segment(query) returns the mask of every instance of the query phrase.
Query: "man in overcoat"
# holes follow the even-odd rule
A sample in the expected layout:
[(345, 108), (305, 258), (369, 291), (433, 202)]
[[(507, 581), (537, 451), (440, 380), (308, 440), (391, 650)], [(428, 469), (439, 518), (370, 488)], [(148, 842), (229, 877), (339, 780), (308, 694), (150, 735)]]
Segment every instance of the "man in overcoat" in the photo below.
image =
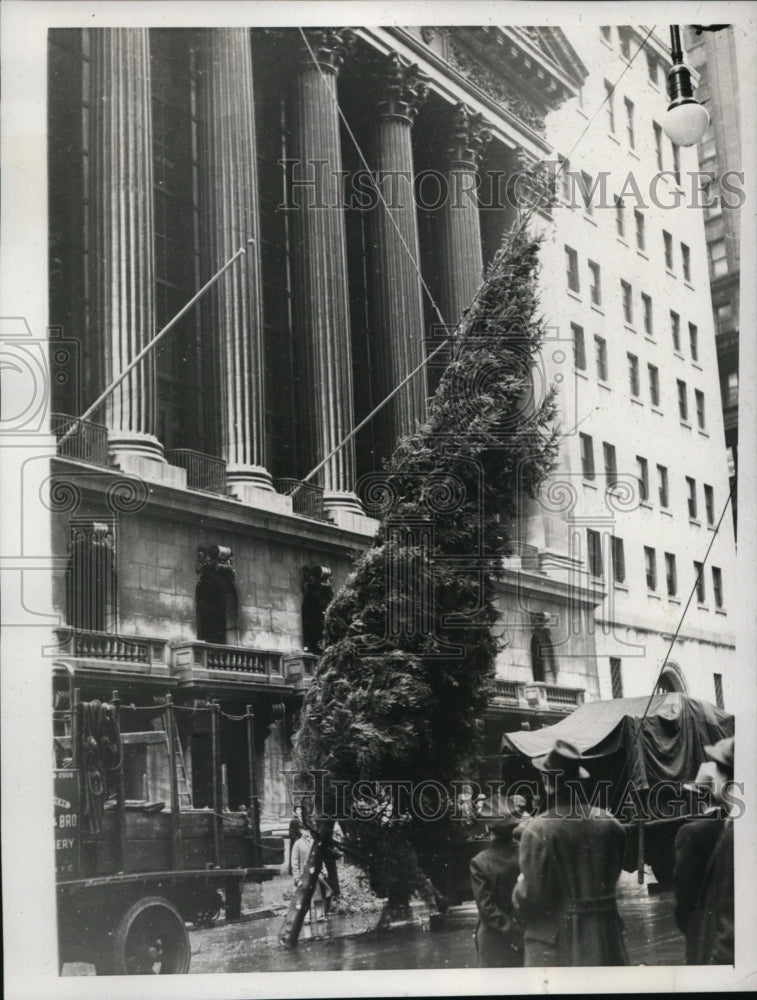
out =
[(539, 815), (526, 822), (521, 829), (519, 857), (521, 875), (513, 893), (513, 902), (525, 921), (525, 966), (532, 967), (626, 965), (628, 960), (615, 892), (625, 852), (625, 833), (620, 823), (607, 811), (584, 803), (576, 794), (578, 784), (590, 776), (581, 764), (581, 754), (574, 745), (558, 739), (549, 754), (532, 762), (540, 772), (545, 792), (545, 808)]
[(733, 778), (734, 738), (729, 737), (703, 749), (714, 766), (709, 783), (713, 801), (718, 808), (718, 814), (685, 824), (677, 834), (675, 848), (676, 855), (674, 877), (676, 900), (675, 915), (679, 926), (686, 936), (686, 962), (691, 965), (734, 964), (734, 872), (733, 821), (728, 815), (723, 796), (724, 789)]
[(514, 913), (511, 898), (519, 873), (518, 848), (513, 839), (513, 832), (524, 816), (524, 800), (518, 796), (508, 798), (496, 793), (480, 806), (479, 817), (485, 822), (491, 838), (490, 844), (470, 861), (470, 872), (473, 891), (479, 914), (475, 935), (479, 967), (517, 967), (523, 964), (523, 937), (522, 926)]

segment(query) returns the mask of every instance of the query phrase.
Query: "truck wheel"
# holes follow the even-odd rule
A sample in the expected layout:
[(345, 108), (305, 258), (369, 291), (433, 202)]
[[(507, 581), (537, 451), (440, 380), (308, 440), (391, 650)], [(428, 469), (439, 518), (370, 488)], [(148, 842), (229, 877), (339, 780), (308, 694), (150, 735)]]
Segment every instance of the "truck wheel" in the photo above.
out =
[(176, 907), (167, 900), (159, 897), (146, 897), (136, 901), (126, 912), (119, 922), (113, 937), (113, 962), (112, 973), (116, 975), (159, 974), (183, 974), (188, 972), (191, 954), (189, 937), (182, 918)]

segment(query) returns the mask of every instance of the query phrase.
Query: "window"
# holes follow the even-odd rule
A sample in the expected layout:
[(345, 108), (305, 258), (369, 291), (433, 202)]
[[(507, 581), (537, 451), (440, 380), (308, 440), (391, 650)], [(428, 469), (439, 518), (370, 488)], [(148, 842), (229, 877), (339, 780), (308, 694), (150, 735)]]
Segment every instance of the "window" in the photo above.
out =
[(624, 209), (622, 199), (616, 196), (615, 199), (616, 227), (616, 232), (618, 236), (622, 238), (625, 236), (625, 232)]
[(697, 506), (696, 483), (694, 479), (690, 477), (686, 477), (686, 481), (688, 493), (687, 501), (689, 518), (693, 520), (697, 520)]
[(592, 184), (592, 180), (591, 175), (586, 172), (582, 171), (580, 175), (581, 181), (581, 193), (586, 214), (592, 216), (593, 214), (593, 206), (591, 202)]
[(198, 640), (216, 644), (236, 644), (238, 640), (238, 598), (235, 586), (230, 575), (224, 571), (222, 562), (208, 562), (202, 569), (196, 589), (196, 627)]
[(578, 369), (583, 371), (586, 370), (586, 360), (584, 332), (583, 327), (575, 323), (571, 323), (574, 353), (574, 366)]
[(566, 245), (565, 248), (566, 260), (567, 282), (568, 288), (576, 293), (580, 292), (580, 282), (578, 266), (578, 259), (577, 252), (573, 249)]
[(717, 155), (717, 143), (713, 125), (710, 122), (702, 138), (700, 145), (700, 160), (703, 164), (707, 161), (714, 161)]
[(548, 628), (536, 628), (532, 634), (531, 643), (532, 673), (534, 681), (555, 683), (557, 678), (557, 665), (550, 633)]
[(66, 623), (75, 630), (114, 631), (117, 627), (117, 581), (116, 577), (115, 526), (113, 522), (72, 519), (69, 528), (69, 557), (66, 578)]
[(669, 484), (667, 467), (657, 464), (658, 480), (658, 489), (659, 501), (661, 508), (668, 508), (669, 504)]
[(645, 334), (651, 337), (653, 334), (653, 324), (652, 301), (650, 296), (645, 293), (641, 293), (643, 321), (643, 326)]
[(673, 270), (673, 242), (671, 234), (663, 229), (664, 253), (666, 268), (671, 271)]
[(642, 502), (647, 502), (649, 495), (649, 483), (648, 462), (646, 458), (640, 456), (636, 456), (637, 469), (638, 473), (638, 478), (640, 493), (640, 498)]
[(677, 380), (677, 391), (679, 414), (680, 421), (687, 422), (688, 420), (688, 412), (687, 389), (686, 383), (681, 380)]
[(658, 171), (663, 171), (662, 139), (663, 130), (661, 126), (658, 122), (653, 122), (654, 139), (656, 163)]
[(714, 491), (712, 486), (704, 483), (705, 513), (706, 511), (706, 522), (708, 526), (714, 526)]
[(595, 479), (595, 472), (593, 446), (593, 441), (591, 436), (583, 433), (579, 434), (580, 441), (582, 474), (584, 479), (591, 480)]
[(622, 539), (612, 535), (611, 538), (611, 555), (613, 578), (614, 583), (624, 583), (625, 579), (625, 568), (624, 545)]
[(647, 66), (649, 81), (656, 86), (658, 83), (658, 73), (659, 65), (653, 53), (647, 52)]
[(680, 337), (680, 316), (676, 312), (671, 310), (670, 313), (671, 331), (674, 351), (679, 354), (681, 350)]
[(681, 244), (682, 269), (684, 280), (690, 283), (691, 277), (690, 248), (686, 244), (682, 243)]
[(677, 144), (672, 144), (673, 162), (673, 171), (676, 184), (680, 187), (681, 183), (680, 160), (680, 148)]
[(635, 235), (637, 248), (643, 252), (645, 249), (645, 219), (643, 213), (638, 210), (634, 210), (635, 228)]
[(627, 353), (630, 392), (632, 397), (638, 397), (640, 393), (639, 366), (638, 357), (632, 353)]
[(624, 322), (631, 326), (633, 322), (633, 313), (632, 290), (631, 285), (626, 281), (621, 279), (621, 283), (622, 303)]
[(606, 80), (604, 81), (605, 95), (605, 105), (607, 116), (607, 122), (608, 128), (611, 133), (615, 132), (614, 92), (612, 84)]
[(608, 381), (607, 351), (605, 339), (596, 335), (594, 338), (595, 346), (595, 352), (597, 376), (601, 381)]
[(591, 575), (598, 578), (603, 577), (603, 566), (600, 536), (598, 532), (592, 529), (587, 529), (587, 550), (588, 568)]
[(589, 261), (588, 265), (590, 273), (590, 296), (592, 304), (599, 306), (601, 303), (601, 283), (600, 266), (593, 261)]
[(610, 668), (611, 688), (612, 698), (623, 698), (622, 670), (622, 662), (620, 658), (616, 657), (610, 657)]
[(713, 278), (719, 277), (727, 273), (728, 269), (728, 264), (726, 254), (726, 248), (724, 238), (711, 242), (708, 247), (710, 262), (710, 273)]
[(572, 179), (570, 171), (570, 164), (568, 159), (561, 155), (558, 157), (559, 163), (559, 170), (562, 187), (562, 197), (566, 205), (571, 205), (573, 192), (572, 185)]
[(646, 580), (648, 591), (654, 592), (657, 588), (657, 577), (656, 552), (654, 548), (646, 546), (644, 548)]
[(697, 421), (697, 425), (700, 430), (705, 430), (705, 399), (704, 394), (701, 390), (695, 389), (695, 404)]
[(724, 404), (726, 408), (732, 408), (738, 405), (739, 395), (739, 379), (737, 370), (728, 373), (725, 383)]
[(304, 595), (301, 607), (302, 645), (305, 651), (319, 655), (323, 650), (323, 636), (325, 617), (325, 610), (333, 595), (333, 586), (331, 582), (331, 570), (326, 567), (316, 565), (303, 567), (303, 583)]
[(690, 322), (688, 323), (690, 350), (692, 361), (698, 361), (698, 329), (696, 325)]
[(600, 26), (600, 30), (602, 39), (609, 44), (611, 44), (611, 26), (604, 25)]
[(631, 40), (628, 32), (619, 29), (620, 51), (624, 59), (629, 60), (631, 56), (630, 45)]
[(675, 555), (667, 552), (664, 555), (666, 578), (667, 592), (668, 596), (673, 597), (677, 595), (677, 582), (676, 559)]
[(649, 393), (650, 397), (650, 402), (653, 407), (659, 407), (660, 402), (659, 383), (659, 370), (654, 364), (648, 364)]
[(635, 146), (634, 113), (634, 103), (628, 98), (624, 98), (624, 102), (626, 117), (626, 128), (628, 144), (632, 150)]
[(603, 441), (603, 456), (605, 472), (608, 486), (614, 486), (617, 481), (617, 474), (616, 451), (615, 446)]
[(717, 673), (713, 674), (715, 693), (715, 702), (718, 708), (724, 709), (723, 685), (722, 680), (722, 675)]
[(698, 604), (702, 605), (705, 603), (706, 597), (705, 584), (703, 570), (703, 564), (700, 562), (694, 561), (694, 568), (696, 576), (696, 591)]
[(719, 304), (716, 308), (716, 320), (718, 332), (722, 333), (729, 331), (732, 327), (733, 312), (731, 302)]

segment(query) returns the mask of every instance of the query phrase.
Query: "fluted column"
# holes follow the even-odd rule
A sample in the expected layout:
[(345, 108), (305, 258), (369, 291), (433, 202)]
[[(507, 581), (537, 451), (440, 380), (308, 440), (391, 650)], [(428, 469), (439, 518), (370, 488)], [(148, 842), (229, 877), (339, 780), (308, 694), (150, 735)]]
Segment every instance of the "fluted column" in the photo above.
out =
[[(105, 385), (115, 379), (155, 334), (152, 169), (149, 41), (147, 28), (102, 28), (90, 31), (92, 85), (89, 202), (91, 237), (90, 251), (92, 318), (96, 340), (102, 345), (101, 376)], [(101, 413), (109, 429), (109, 444), (116, 458), (134, 456), (164, 461), (163, 449), (156, 437), (156, 389), (154, 355), (149, 355), (108, 398)]]
[(454, 110), (453, 128), (448, 149), (447, 184), (447, 197), (442, 207), (441, 224), (441, 308), (447, 324), (454, 327), (470, 304), (482, 280), (483, 274), (483, 262), (480, 219), (477, 196), (478, 170), (483, 150), (492, 135), (484, 128), (482, 116), (473, 113), (461, 103)]
[[(376, 205), (371, 214), (371, 292), (373, 319), (373, 392), (376, 403), (384, 399), (424, 358), (424, 321), (419, 252), (418, 226), (413, 184), (412, 127), (419, 107), (428, 91), (416, 66), (407, 64), (394, 53), (378, 71), (377, 82), (379, 99), (374, 138), (374, 164), (378, 186), (386, 203)], [(390, 454), (398, 438), (414, 431), (426, 416), (426, 372), (422, 368), (376, 417), (377, 440), (384, 456)]]
[(217, 380), (220, 453), (227, 463), (227, 482), (272, 490), (271, 478), (265, 467), (265, 430), (263, 330), (252, 63), (249, 32), (246, 28), (216, 28), (205, 30), (199, 106), (203, 138), (202, 179), (203, 272), (210, 277), (241, 247), (246, 246), (246, 254), (212, 287), (203, 306), (206, 331), (216, 348), (215, 367)]
[[(352, 375), (345, 226), (343, 204), (339, 118), (335, 101), (337, 76), (351, 38), (346, 29), (313, 29), (306, 32), (313, 56), (303, 44), (298, 53), (291, 106), (293, 145), (292, 196), (295, 224), (295, 331), (302, 350), (304, 373), (299, 432), (303, 446), (301, 456), (310, 471), (345, 438), (353, 426)], [(327, 507), (361, 510), (354, 495), (355, 467), (353, 442), (347, 443), (329, 460), (319, 477)]]

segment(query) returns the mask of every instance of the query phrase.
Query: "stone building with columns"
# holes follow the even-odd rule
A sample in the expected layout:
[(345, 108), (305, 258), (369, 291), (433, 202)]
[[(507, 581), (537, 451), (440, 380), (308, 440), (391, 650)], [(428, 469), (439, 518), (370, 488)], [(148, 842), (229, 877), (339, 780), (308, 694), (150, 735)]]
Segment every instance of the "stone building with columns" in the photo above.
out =
[[(456, 323), (481, 282), (484, 268), (519, 215), (507, 183), (528, 165), (551, 155), (544, 118), (578, 92), (587, 70), (561, 30), (555, 28), (159, 29), (52, 29), (49, 38), (49, 182), (51, 366), (58, 451), (49, 501), (61, 570), (54, 583), (61, 626), (56, 661), (71, 670), (85, 695), (148, 705), (169, 691), (178, 707), (179, 734), (195, 806), (210, 802), (207, 716), (194, 710), (215, 700), (221, 707), (221, 741), (231, 806), (247, 799), (247, 758), (237, 717), (253, 706), (263, 819), (273, 821), (288, 810), (283, 778), (298, 708), (317, 663), (323, 608), (376, 530), (360, 481), (378, 470), (396, 440), (422, 420), (440, 370), (420, 363)], [(604, 592), (569, 552), (567, 527), (558, 502), (525, 509), (515, 553), (507, 561), (501, 586), (503, 656), (485, 726), (492, 755), (504, 729), (553, 721), (598, 694), (591, 617)], [(74, 422), (220, 268), (229, 268), (86, 421)], [(362, 427), (361, 422), (402, 382), (389, 404)], [(374, 172), (381, 200), (367, 179)]]

